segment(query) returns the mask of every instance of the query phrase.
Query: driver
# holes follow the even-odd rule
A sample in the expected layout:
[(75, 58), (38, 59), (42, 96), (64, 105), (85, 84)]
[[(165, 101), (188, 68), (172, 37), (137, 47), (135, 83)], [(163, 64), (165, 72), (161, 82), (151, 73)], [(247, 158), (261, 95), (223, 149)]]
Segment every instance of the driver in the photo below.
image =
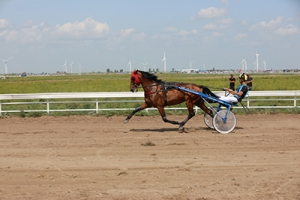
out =
[(239, 84), (238, 88), (235, 91), (231, 89), (225, 88), (222, 90), (227, 91), (232, 95), (227, 96), (223, 96), (219, 98), (222, 100), (230, 103), (234, 103), (241, 102), (244, 97), (248, 94), (248, 90), (249, 90), (246, 84), (247, 79), (247, 75), (244, 73), (243, 73), (239, 75), (240, 86)]

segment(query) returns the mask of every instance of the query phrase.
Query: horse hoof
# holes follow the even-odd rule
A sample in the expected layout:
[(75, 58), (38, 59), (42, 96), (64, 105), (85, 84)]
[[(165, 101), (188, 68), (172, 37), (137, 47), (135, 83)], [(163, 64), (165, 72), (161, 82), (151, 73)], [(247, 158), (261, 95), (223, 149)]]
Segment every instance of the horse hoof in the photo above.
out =
[(129, 120), (125, 120), (124, 123), (125, 124), (129, 122)]
[(184, 131), (184, 127), (179, 127), (178, 131), (179, 133), (183, 133)]

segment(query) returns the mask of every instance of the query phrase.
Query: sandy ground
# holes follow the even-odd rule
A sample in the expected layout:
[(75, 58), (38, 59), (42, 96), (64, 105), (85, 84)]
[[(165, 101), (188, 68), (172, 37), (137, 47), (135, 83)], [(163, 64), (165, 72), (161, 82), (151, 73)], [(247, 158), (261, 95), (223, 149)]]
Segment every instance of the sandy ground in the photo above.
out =
[[(164, 123), (160, 117), (144, 117), (134, 116), (128, 124), (123, 124), (125, 117), (113, 117), (109, 118), (85, 116), (25, 118), (1, 118), (0, 143), (0, 199), (111, 199), (115, 200), (138, 199), (194, 200), (235, 199), (283, 199), (300, 199), (300, 115), (277, 114), (279, 115), (259, 115), (237, 116), (237, 125), (233, 132), (223, 135), (205, 127), (202, 116), (197, 116), (190, 120), (186, 125), (188, 132), (179, 134), (176, 126)], [(180, 120), (186, 116), (167, 116), (171, 119)]]

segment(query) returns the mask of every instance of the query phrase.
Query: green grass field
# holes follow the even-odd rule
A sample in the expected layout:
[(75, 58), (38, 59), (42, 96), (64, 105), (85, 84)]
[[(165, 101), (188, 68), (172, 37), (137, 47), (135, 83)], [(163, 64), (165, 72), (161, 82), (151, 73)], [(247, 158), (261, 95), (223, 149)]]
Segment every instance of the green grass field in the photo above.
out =
[[(76, 75), (54, 76), (18, 77), (10, 77), (4, 80), (0, 80), (1, 94), (33, 93), (44, 93), (67, 92), (120, 92), (129, 91), (130, 74), (97, 74), (95, 75)], [(253, 90), (300, 90), (300, 74), (253, 74)], [(209, 87), (212, 91), (217, 90), (220, 88), (228, 87), (228, 83), (229, 75), (211, 74), (157, 74), (158, 78), (165, 81), (176, 82), (182, 82), (193, 83)], [(238, 85), (237, 73), (235, 76), (237, 80), (235, 85)]]
[[(130, 74), (95, 74), (93, 75), (76, 75), (54, 76), (19, 77), (11, 77), (0, 80), (1, 94), (7, 94), (36, 93), (76, 92), (128, 92), (130, 83)], [(253, 90), (300, 90), (300, 74), (253, 74)], [(229, 86), (228, 80), (230, 75), (226, 74), (157, 74), (158, 78), (164, 81), (192, 83), (209, 87), (213, 91), (219, 91), (223, 88)], [(23, 100), (23, 102), (37, 102), (37, 104), (11, 105), (8, 103), (13, 101), (2, 100), (2, 110), (18, 110), (21, 112), (14, 114), (11, 113), (3, 115), (18, 115), (22, 117), (29, 116), (40, 116), (46, 114), (39, 112), (28, 112), (28, 110), (45, 110), (47, 105), (42, 103), (46, 100), (41, 99), (39, 100)], [(51, 104), (51, 109), (95, 109), (95, 103), (91, 102), (72, 102), (70, 103), (59, 103)], [(134, 108), (139, 106), (141, 102), (125, 103), (121, 102), (115, 103), (104, 102), (99, 104), (99, 108)], [(252, 113), (260, 113), (264, 112), (273, 113), (281, 112), (296, 113), (300, 113), (299, 109), (261, 109), (251, 110)], [(257, 105), (264, 106), (277, 105), (288, 105), (292, 104), (292, 98), (290, 102), (282, 101), (264, 101), (251, 103), (252, 106)], [(99, 115), (111, 116), (112, 115), (128, 115), (130, 111), (100, 111)], [(86, 111), (88, 112), (54, 112), (50, 114), (52, 115), (88, 114), (95, 114), (95, 112)], [(186, 115), (187, 110), (180, 110), (176, 111), (167, 111), (167, 114), (181, 114)], [(158, 115), (158, 112), (140, 112), (136, 115)], [(95, 99), (77, 99), (77, 101), (92, 101)], [(68, 101), (63, 99), (50, 100), (53, 102)], [(236, 74), (236, 86), (239, 84), (238, 79), (238, 74)], [(175, 107), (186, 107), (183, 103)], [(237, 113), (244, 113), (242, 109), (238, 109)], [(114, 99), (118, 101), (122, 99)]]

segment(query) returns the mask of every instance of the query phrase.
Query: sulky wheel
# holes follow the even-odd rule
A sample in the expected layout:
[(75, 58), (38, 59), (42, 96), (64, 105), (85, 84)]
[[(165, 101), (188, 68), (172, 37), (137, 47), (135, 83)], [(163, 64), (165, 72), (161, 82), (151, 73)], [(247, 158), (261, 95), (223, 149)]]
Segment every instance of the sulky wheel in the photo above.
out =
[[(234, 114), (230, 111), (226, 110), (221, 110), (214, 116), (213, 121), (213, 125), (215, 129), (216, 130), (220, 133), (222, 134), (226, 134), (229, 133), (235, 128), (236, 124), (236, 118)], [(227, 119), (226, 116), (227, 112), (228, 114)]]
[[(205, 113), (204, 114), (204, 122), (207, 126), (208, 127), (211, 129), (215, 129), (213, 123), (213, 119), (209, 114)], [(217, 108), (212, 108), (209, 110), (212, 110), (215, 116), (216, 111), (217, 113)]]
[(204, 122), (207, 126), (208, 127), (211, 129), (215, 129), (213, 125), (213, 119), (209, 114), (205, 113), (204, 116)]

